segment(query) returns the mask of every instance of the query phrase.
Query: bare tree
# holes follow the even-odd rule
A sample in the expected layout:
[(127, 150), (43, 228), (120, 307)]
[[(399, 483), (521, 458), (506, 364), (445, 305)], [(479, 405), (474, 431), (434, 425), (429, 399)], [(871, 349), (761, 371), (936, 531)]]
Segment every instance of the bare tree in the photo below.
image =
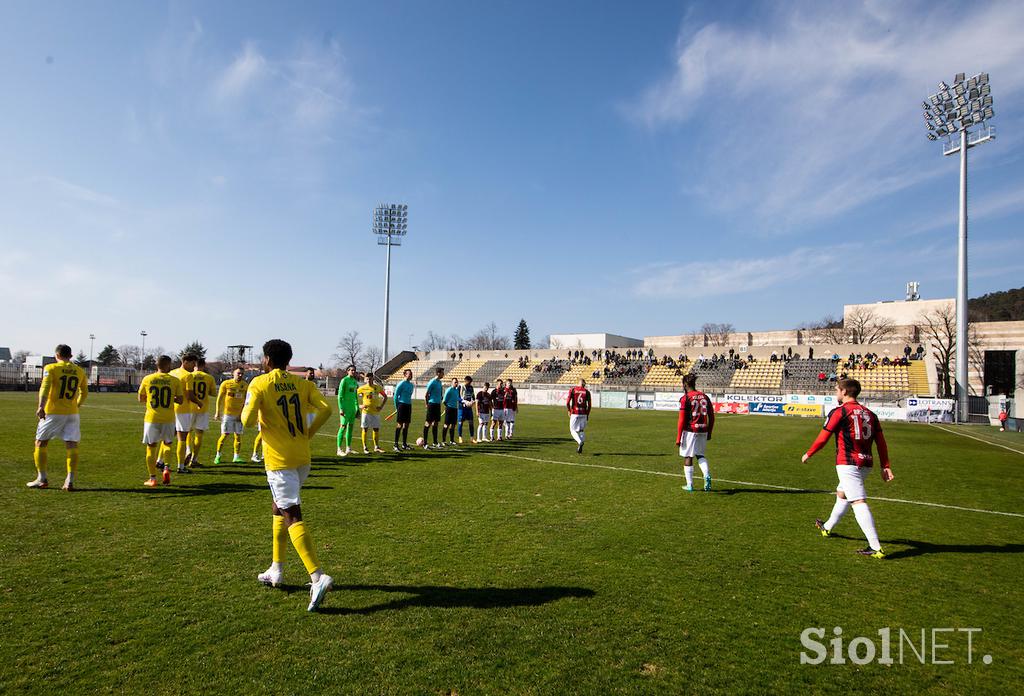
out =
[(373, 345), (366, 347), (361, 360), (363, 360), (362, 367), (364, 370), (374, 372), (382, 364), (382, 351), (380, 347)]
[(360, 364), (360, 359), (362, 355), (363, 344), (359, 337), (359, 332), (354, 330), (345, 334), (336, 347), (337, 352), (332, 356), (336, 363), (343, 366)]
[(809, 340), (816, 343), (825, 343), (844, 344), (848, 342), (848, 337), (843, 325), (843, 319), (838, 319), (831, 315), (826, 315), (822, 319), (802, 325), (797, 329), (807, 331)]
[(683, 348), (688, 347), (692, 347), (703, 343), (703, 334), (694, 332), (692, 333), (680, 334), (679, 347)]
[(508, 350), (511, 346), (511, 342), (508, 336), (501, 335), (495, 322), (491, 322), (477, 332), (466, 341), (466, 348), (482, 350)]
[(121, 357), (121, 362), (124, 367), (140, 367), (143, 359), (141, 346), (124, 344), (118, 347), (118, 352)]
[(31, 355), (31, 352), (27, 350), (16, 350), (13, 355), (13, 362), (18, 365), (22, 365), (25, 363), (28, 356)]
[(919, 321), (921, 330), (931, 347), (937, 370), (939, 396), (943, 398), (949, 398), (953, 396), (952, 364), (956, 350), (956, 320), (955, 311), (951, 305), (920, 314)]
[(858, 307), (844, 317), (843, 327), (852, 344), (870, 344), (883, 342), (893, 338), (896, 332), (895, 324), (891, 319), (880, 316), (870, 308)]
[(428, 330), (425, 338), (420, 345), (421, 349), (425, 351), (444, 350), (448, 348), (451, 343), (451, 337)]
[(708, 345), (715, 346), (725, 346), (729, 344), (731, 336), (735, 330), (734, 326), (730, 323), (704, 323), (701, 329), (702, 333), (707, 339)]

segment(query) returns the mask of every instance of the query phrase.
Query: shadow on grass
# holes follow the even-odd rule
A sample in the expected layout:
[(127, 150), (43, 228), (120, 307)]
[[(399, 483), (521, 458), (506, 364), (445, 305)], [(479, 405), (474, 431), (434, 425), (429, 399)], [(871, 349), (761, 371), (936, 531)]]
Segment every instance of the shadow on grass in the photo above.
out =
[[(159, 497), (205, 496), (268, 490), (266, 484), (259, 485), (244, 483), (220, 482), (211, 482), (194, 485), (178, 485), (173, 483), (169, 485), (162, 484), (155, 488), (149, 488), (141, 486), (130, 488), (85, 488), (77, 489), (75, 493), (136, 493)], [(303, 490), (331, 490), (331, 486), (303, 486)]]
[[(1024, 544), (1016, 543), (1000, 544), (942, 544), (902, 538), (882, 540), (883, 548), (889, 545), (906, 547), (898, 550), (886, 552), (886, 559), (894, 559), (909, 558), (928, 554), (949, 553), (972, 554), (999, 553), (1024, 553)], [(863, 537), (854, 537), (832, 533), (833, 538), (855, 541), (864, 543)]]
[(672, 455), (672, 453), (653, 453), (623, 452), (594, 452), (589, 455), (594, 457), (607, 456), (620, 456), (633, 458), (636, 457), (668, 457)]
[(555, 586), (519, 588), (502, 588), (494, 587), (464, 588), (440, 586), (362, 585), (335, 585), (332, 591), (368, 591), (400, 593), (407, 596), (390, 601), (361, 608), (332, 607), (328, 606), (320, 609), (318, 613), (342, 615), (366, 615), (384, 611), (399, 610), (412, 607), (459, 608), (487, 609), (526, 606), (538, 606), (569, 597), (588, 598), (595, 596), (595, 592), (588, 588)]

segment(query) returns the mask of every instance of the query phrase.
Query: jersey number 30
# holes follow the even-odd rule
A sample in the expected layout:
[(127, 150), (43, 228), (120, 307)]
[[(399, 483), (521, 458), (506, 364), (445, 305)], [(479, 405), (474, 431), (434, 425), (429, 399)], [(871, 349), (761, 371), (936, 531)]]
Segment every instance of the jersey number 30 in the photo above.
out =
[(171, 388), (166, 386), (160, 387), (152, 386), (149, 388), (150, 402), (150, 408), (154, 410), (162, 408), (166, 409), (171, 407)]

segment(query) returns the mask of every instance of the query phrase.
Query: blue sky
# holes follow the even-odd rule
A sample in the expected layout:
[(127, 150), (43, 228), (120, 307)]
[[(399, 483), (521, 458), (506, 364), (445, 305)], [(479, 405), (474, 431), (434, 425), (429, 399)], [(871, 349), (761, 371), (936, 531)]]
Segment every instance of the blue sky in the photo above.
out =
[(0, 344), (42, 352), (58, 342), (138, 343), (138, 331), (148, 330), (147, 344), (174, 349), (197, 337), (216, 355), (225, 345), (281, 336), (294, 342), (297, 363), (328, 362), (341, 335), (357, 329), (368, 343), (381, 344), (384, 255), (370, 232), (370, 211), (379, 200), (408, 203), (411, 233), (393, 258), (392, 349), (419, 342), (428, 331), (468, 335), (493, 319), (507, 334), (525, 316), (535, 338), (558, 332), (605, 331), (635, 336), (686, 332), (712, 320), (748, 330), (783, 329), (842, 310), (842, 304), (900, 298), (906, 281), (919, 280), (925, 297), (952, 296), (955, 286), (957, 163), (925, 138), (919, 102), (957, 71), (991, 73), (998, 139), (971, 151), (971, 296), (1024, 284), (1022, 118), (1024, 6), (1019, 3), (639, 3), (583, 2), (173, 3), (4, 3), (0, 8), (0, 245)]

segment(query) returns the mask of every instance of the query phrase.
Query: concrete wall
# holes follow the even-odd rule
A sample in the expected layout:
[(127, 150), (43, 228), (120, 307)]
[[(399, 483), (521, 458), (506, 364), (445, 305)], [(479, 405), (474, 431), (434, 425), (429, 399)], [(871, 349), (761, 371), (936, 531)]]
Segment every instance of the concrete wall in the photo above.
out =
[(872, 311), (881, 318), (889, 319), (898, 326), (909, 326), (919, 323), (918, 319), (922, 314), (955, 306), (955, 301), (951, 299), (939, 299), (935, 300), (897, 301), (844, 305), (844, 320), (854, 311), (858, 309), (867, 309)]
[(572, 333), (568, 334), (553, 334), (549, 337), (552, 348), (575, 349), (584, 349), (588, 350), (624, 347), (641, 347), (645, 344), (642, 340), (623, 336), (605, 333)]

